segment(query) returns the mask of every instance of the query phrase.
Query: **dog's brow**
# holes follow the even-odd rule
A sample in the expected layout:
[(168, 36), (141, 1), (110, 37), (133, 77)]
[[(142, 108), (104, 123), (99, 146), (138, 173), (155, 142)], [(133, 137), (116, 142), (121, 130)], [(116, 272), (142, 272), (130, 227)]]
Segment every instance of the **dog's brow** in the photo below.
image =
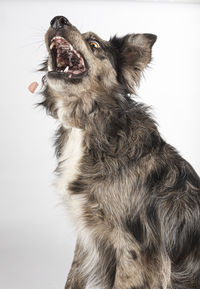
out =
[(82, 35), (84, 36), (86, 40), (90, 40), (90, 39), (99, 41), (101, 43), (104, 41), (96, 34), (92, 32), (87, 32)]

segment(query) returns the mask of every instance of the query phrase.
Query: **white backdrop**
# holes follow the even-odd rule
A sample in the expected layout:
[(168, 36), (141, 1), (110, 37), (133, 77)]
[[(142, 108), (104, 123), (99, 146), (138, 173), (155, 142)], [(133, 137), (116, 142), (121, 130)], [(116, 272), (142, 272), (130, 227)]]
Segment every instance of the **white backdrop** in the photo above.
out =
[(1, 134), (0, 171), (0, 288), (5, 289), (56, 289), (63, 288), (67, 272), (71, 262), (75, 239), (75, 234), (65, 210), (52, 186), (54, 177), (53, 172), (56, 162), (52, 146), (54, 129), (58, 126), (54, 120), (46, 116), (44, 111), (33, 106), (40, 100), (40, 95), (31, 95), (26, 88), (34, 80), (40, 82), (42, 74), (34, 71), (46, 55), (43, 38), (50, 21), (55, 15), (64, 15), (83, 32), (90, 30), (95, 32), (105, 39), (116, 33), (120, 35), (133, 32), (153, 33), (158, 35), (158, 39), (153, 49), (153, 62), (144, 79), (138, 92), (138, 100), (153, 106), (153, 113), (160, 126), (160, 132), (168, 142), (175, 146), (186, 159), (190, 161), (199, 174), (200, 172), (200, 136), (199, 132), (200, 82), (200, 5), (143, 3), (127, 1), (84, 1), (80, 2), (61, 1), (40, 1), (12, 2), (0, 2), (0, 25), (1, 29), (0, 64), (1, 97), (0, 104), (0, 130)]

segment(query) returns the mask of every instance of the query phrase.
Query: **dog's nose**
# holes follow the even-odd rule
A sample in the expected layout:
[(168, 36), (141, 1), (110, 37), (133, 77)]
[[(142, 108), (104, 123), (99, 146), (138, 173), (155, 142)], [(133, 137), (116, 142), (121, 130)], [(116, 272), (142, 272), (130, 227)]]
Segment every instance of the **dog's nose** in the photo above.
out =
[(66, 18), (63, 16), (55, 16), (51, 21), (50, 23), (51, 27), (57, 30), (63, 28), (65, 24), (66, 25), (70, 25), (70, 23), (67, 18)]

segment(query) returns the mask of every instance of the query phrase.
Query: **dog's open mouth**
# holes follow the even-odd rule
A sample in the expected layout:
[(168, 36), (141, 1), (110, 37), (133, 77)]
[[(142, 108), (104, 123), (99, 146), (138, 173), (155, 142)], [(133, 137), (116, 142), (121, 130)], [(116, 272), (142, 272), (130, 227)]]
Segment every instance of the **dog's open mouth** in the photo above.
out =
[(85, 61), (84, 59), (79, 52), (76, 51), (73, 47), (67, 40), (60, 36), (56, 36), (52, 38), (50, 46), (50, 52), (52, 59), (52, 68), (48, 69), (52, 72), (62, 74), (68, 78), (70, 78), (69, 79), (83, 76), (87, 70)]

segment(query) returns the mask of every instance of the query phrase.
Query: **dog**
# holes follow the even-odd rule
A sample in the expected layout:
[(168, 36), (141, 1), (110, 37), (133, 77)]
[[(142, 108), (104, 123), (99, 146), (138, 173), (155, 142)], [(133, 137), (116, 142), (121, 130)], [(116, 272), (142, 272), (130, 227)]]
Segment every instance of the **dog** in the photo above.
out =
[(132, 97), (145, 69), (151, 61), (152, 48), (157, 38), (154, 34), (129, 34), (120, 38), (115, 36), (106, 42), (93, 32), (82, 33), (63, 16), (56, 16), (51, 21), (50, 26), (45, 36), (45, 40), (49, 56), (42, 69), (46, 72), (43, 79), (44, 84), (42, 105), (51, 116), (59, 120), (61, 124), (56, 134), (55, 144), (58, 161), (57, 172), (58, 176), (57, 187), (63, 194), (63, 199), (67, 206), (77, 230), (77, 239), (72, 266), (64, 289), (82, 289), (86, 288), (117, 289), (200, 289), (200, 179), (190, 164), (179, 155), (175, 149), (163, 140), (159, 133), (155, 122), (146, 106), (135, 101)]

